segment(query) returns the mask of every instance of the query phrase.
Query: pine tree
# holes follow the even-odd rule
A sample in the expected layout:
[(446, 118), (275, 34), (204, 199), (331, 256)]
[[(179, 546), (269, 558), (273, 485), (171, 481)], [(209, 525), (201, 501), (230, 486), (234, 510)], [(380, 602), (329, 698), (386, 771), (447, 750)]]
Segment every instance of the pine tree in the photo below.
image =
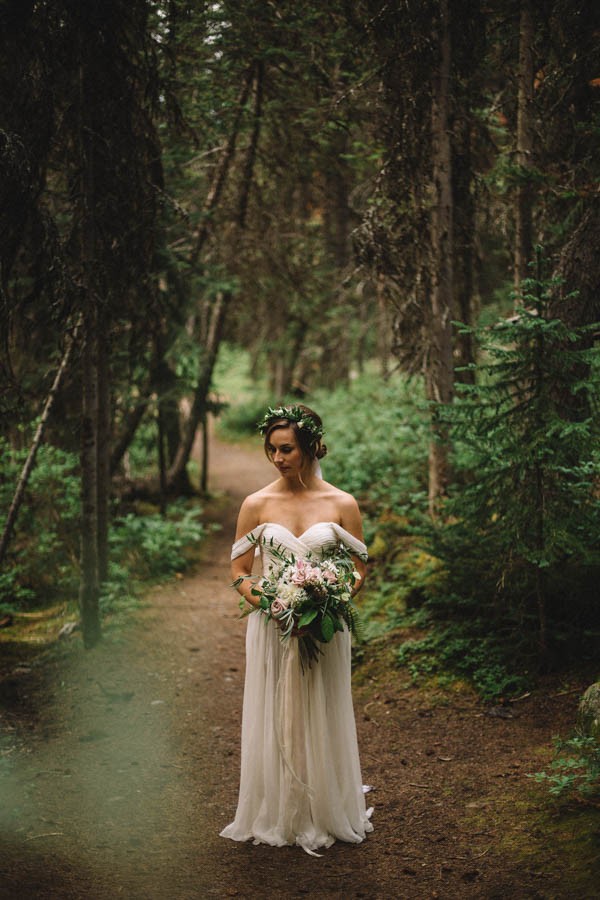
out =
[[(536, 650), (541, 661), (548, 662), (568, 636), (578, 642), (599, 622), (592, 595), (600, 572), (600, 504), (597, 493), (599, 459), (596, 447), (598, 431), (597, 382), (598, 350), (588, 346), (590, 327), (572, 328), (549, 314), (549, 305), (557, 287), (555, 279), (543, 280), (538, 257), (536, 276), (524, 280), (516, 314), (488, 329), (470, 329), (481, 346), (482, 361), (477, 367), (478, 383), (459, 385), (459, 400), (448, 415), (457, 447), (457, 462), (465, 481), (448, 504), (449, 522), (438, 531), (435, 550), (447, 563), (450, 590), (464, 599), (455, 614), (486, 621), (485, 628), (504, 629), (510, 644), (517, 637)], [(565, 415), (565, 396), (586, 394), (591, 415), (575, 421)]]

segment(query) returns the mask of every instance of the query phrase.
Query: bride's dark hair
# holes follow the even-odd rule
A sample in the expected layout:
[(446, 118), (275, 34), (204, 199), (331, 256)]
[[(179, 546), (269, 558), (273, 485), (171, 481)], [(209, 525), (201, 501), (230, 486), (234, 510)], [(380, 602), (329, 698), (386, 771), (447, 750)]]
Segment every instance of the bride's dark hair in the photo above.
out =
[[(322, 459), (327, 453), (327, 447), (322, 441), (320, 435), (323, 429), (323, 424), (319, 415), (313, 410), (303, 404), (296, 404), (292, 406), (281, 407), (290, 412), (291, 418), (282, 417), (273, 418), (273, 422), (268, 422), (264, 437), (264, 447), (265, 453), (270, 460), (269, 446), (271, 434), (277, 429), (291, 427), (294, 433), (299, 447), (305, 461), (312, 461), (316, 459)], [(316, 428), (312, 432), (310, 427), (300, 427), (295, 418), (296, 411), (300, 411), (303, 417), (314, 421)]]

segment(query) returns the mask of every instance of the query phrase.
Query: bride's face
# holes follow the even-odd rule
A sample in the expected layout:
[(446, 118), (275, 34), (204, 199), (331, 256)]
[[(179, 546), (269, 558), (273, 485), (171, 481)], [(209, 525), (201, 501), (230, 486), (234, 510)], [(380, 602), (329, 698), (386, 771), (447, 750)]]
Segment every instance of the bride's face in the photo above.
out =
[(303, 456), (295, 436), (294, 431), (291, 427), (277, 428), (271, 432), (267, 449), (271, 460), (282, 476), (286, 478), (298, 476), (303, 468)]

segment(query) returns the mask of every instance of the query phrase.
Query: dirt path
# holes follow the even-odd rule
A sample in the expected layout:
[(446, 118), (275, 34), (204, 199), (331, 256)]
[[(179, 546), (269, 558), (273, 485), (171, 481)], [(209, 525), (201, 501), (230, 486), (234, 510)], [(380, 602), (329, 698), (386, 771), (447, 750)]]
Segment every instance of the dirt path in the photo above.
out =
[[(198, 574), (153, 592), (130, 628), (108, 630), (101, 646), (85, 653), (77, 636), (25, 672), (0, 681), (0, 698), (4, 707), (0, 745), (0, 897), (181, 900), (204, 897), (474, 898), (592, 898), (599, 880), (592, 863), (577, 881), (569, 840), (578, 838), (576, 813), (566, 832), (557, 830), (524, 774), (539, 769), (553, 733), (568, 732), (579, 686), (531, 698), (494, 716), (467, 692), (433, 695), (407, 687), (405, 673), (387, 671), (378, 659), (357, 673), (355, 699), (364, 780), (373, 785), (375, 831), (360, 847), (337, 843), (318, 861), (296, 848), (275, 849), (238, 844), (218, 838), (218, 832), (233, 816), (237, 796), (245, 623), (239, 620), (234, 592), (226, 584), (234, 515), (242, 495), (264, 483), (271, 473), (261, 453), (228, 446), (215, 449), (213, 479), (227, 495), (212, 511), (224, 527), (204, 544)], [(591, 834), (588, 858), (592, 860), (598, 837)]]

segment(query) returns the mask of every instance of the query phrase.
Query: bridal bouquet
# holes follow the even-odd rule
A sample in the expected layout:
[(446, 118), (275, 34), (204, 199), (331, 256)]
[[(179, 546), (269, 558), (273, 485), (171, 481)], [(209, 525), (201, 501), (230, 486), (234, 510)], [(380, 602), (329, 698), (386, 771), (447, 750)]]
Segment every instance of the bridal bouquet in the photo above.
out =
[(343, 631), (345, 624), (352, 633), (356, 633), (356, 613), (351, 601), (351, 591), (359, 576), (349, 552), (344, 545), (340, 544), (322, 560), (312, 557), (296, 558), (279, 547), (270, 546), (270, 553), (277, 561), (268, 574), (260, 579), (258, 587), (252, 588), (252, 593), (260, 598), (260, 607), (269, 619), (275, 619), (280, 626), (284, 642), (294, 636), (300, 643), (301, 659), (309, 665), (316, 660), (321, 652), (317, 644), (330, 642), (337, 631)]

